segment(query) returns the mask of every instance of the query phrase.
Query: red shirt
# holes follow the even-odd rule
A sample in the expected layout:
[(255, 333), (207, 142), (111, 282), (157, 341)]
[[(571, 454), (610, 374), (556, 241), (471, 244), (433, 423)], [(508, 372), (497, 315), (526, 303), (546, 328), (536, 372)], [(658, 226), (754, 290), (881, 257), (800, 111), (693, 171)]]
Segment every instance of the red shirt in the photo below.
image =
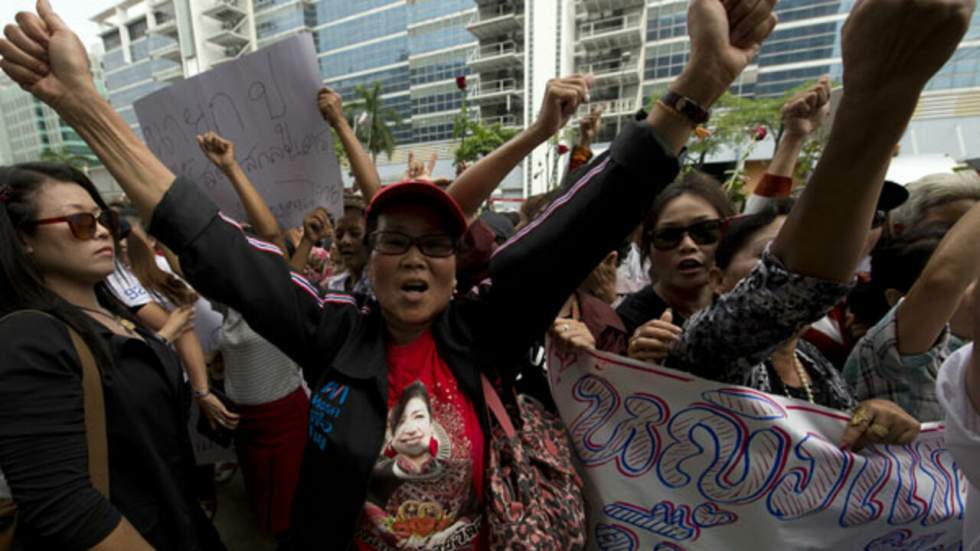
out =
[(446, 550), (471, 550), (477, 548), (482, 525), (484, 470), (484, 437), (474, 405), (460, 390), (453, 374), (439, 355), (431, 331), (426, 331), (410, 344), (402, 345), (388, 344), (388, 421), (384, 449), (373, 470), (365, 506), (355, 539), (359, 551), (394, 550), (402, 547)]

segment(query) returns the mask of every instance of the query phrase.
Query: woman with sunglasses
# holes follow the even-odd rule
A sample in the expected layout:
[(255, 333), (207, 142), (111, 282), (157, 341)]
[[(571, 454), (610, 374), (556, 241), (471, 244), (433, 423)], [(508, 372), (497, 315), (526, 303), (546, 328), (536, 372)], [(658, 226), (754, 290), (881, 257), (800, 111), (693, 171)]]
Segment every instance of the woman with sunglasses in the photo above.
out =
[[(481, 510), (469, 511), (469, 503), (486, 503), (484, 460), (490, 426), (479, 378), (485, 373), (509, 386), (529, 343), (546, 331), (568, 297), (593, 269), (639, 223), (655, 197), (678, 172), (676, 156), (694, 129), (689, 117), (667, 106), (654, 106), (645, 122), (628, 125), (607, 154), (596, 159), (590, 171), (548, 210), (497, 250), (490, 266), (491, 285), (476, 296), (453, 297), (456, 242), (466, 229), (466, 218), (454, 199), (433, 184), (411, 181), (386, 187), (373, 198), (366, 214), (369, 271), (376, 297), (361, 309), (349, 294), (318, 295), (300, 275), (291, 273), (280, 255), (251, 246), (239, 228), (225, 220), (194, 182), (175, 177), (132, 132), (127, 123), (94, 91), (83, 46), (44, 0), (40, 0), (40, 17), (22, 13), (19, 27), (41, 35), (46, 62), (41, 62), (33, 42), (0, 40), (4, 71), (58, 111), (90, 144), (150, 224), (150, 231), (179, 255), (183, 273), (202, 294), (239, 310), (256, 331), (296, 360), (313, 390), (306, 451), (294, 508), (297, 548), (434, 548), (438, 543), (425, 534), (397, 531), (398, 546), (391, 545), (391, 534), (376, 531), (423, 510), (396, 490), (381, 508), (388, 519), (362, 515), (374, 466), (385, 460), (387, 413), (406, 388), (422, 380), (432, 401), (434, 439), (404, 436), (449, 464), (424, 485), (425, 511), (437, 511), (447, 530), (438, 534), (439, 549), (485, 548), (487, 527)], [(714, 2), (695, 0), (689, 12), (693, 46), (690, 64), (672, 86), (675, 93), (707, 108), (725, 91), (775, 25), (771, 2), (732, 3), (748, 13), (734, 26)], [(588, 97), (588, 79), (575, 76), (550, 82), (538, 118), (529, 128), (469, 169), (466, 173), (517, 163), (561, 128)], [(462, 478), (439, 478), (441, 472)], [(567, 511), (550, 511), (563, 519)]]
[(714, 264), (715, 249), (721, 236), (722, 221), (733, 214), (733, 208), (720, 184), (708, 175), (694, 173), (666, 188), (658, 197), (642, 225), (641, 248), (649, 263), (653, 282), (642, 290), (626, 297), (616, 309), (629, 337), (628, 354), (635, 359), (657, 362), (666, 357), (669, 348), (662, 343), (672, 344), (679, 334), (674, 326), (682, 326), (686, 318), (710, 304), (711, 296), (708, 275)]
[[(16, 546), (32, 549), (223, 549), (219, 537), (189, 490), (194, 463), (186, 426), (190, 394), (173, 351), (159, 336), (144, 329), (110, 291), (105, 280), (115, 269), (113, 236), (119, 221), (84, 174), (67, 166), (53, 163), (29, 163), (0, 168), (0, 317), (0, 376), (0, 465), (11, 486), (18, 511)], [(89, 481), (80, 361), (65, 326), (77, 331), (91, 350), (102, 373), (111, 496), (102, 496)]]

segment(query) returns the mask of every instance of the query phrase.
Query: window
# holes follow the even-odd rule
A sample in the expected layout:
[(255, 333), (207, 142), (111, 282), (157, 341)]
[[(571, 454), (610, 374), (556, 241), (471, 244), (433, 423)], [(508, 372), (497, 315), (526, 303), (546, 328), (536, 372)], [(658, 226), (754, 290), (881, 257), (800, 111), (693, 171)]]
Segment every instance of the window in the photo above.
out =
[(131, 23), (127, 24), (127, 28), (130, 40), (130, 41), (134, 41), (146, 36), (147, 24), (146, 17), (141, 17), (141, 18)]

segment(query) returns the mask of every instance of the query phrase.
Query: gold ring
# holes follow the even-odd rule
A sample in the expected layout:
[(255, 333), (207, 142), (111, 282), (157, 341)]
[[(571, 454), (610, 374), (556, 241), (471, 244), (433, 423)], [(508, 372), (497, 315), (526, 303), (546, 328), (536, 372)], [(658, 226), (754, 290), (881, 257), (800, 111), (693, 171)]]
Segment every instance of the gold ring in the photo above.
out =
[(878, 438), (886, 438), (890, 431), (888, 427), (879, 423), (873, 423), (868, 429), (868, 431)]
[(873, 414), (869, 413), (868, 408), (864, 407), (858, 407), (854, 412), (849, 422), (849, 426), (854, 427), (862, 425), (871, 422), (873, 418)]

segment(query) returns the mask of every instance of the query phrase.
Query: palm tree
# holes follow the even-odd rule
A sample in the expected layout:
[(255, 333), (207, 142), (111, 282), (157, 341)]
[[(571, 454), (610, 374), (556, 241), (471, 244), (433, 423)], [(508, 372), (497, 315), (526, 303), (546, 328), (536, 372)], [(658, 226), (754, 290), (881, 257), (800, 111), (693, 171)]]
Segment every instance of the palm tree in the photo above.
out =
[(381, 84), (376, 82), (369, 88), (359, 84), (356, 88), (357, 98), (353, 103), (352, 108), (359, 113), (363, 113), (365, 122), (357, 125), (358, 138), (366, 144), (366, 148), (372, 156), (372, 160), (376, 162), (379, 153), (385, 152), (390, 160), (396, 144), (392, 132), (392, 128), (402, 125), (402, 119), (396, 110), (384, 106)]

